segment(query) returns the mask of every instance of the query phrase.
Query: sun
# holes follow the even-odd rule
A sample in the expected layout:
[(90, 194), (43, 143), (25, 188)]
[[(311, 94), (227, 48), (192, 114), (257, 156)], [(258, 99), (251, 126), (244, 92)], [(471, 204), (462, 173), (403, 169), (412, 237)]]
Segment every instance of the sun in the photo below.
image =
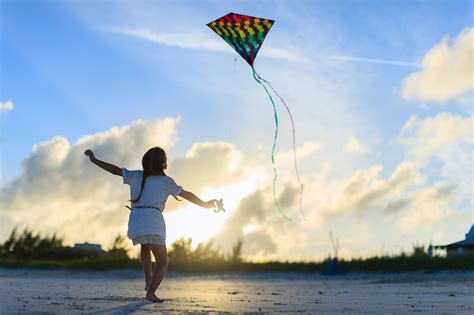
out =
[(223, 198), (226, 211), (224, 212), (215, 213), (212, 209), (205, 209), (189, 203), (175, 211), (164, 214), (167, 228), (167, 244), (169, 245), (181, 237), (192, 238), (194, 248), (200, 243), (208, 241), (222, 229), (227, 219), (232, 216), (236, 210), (240, 200), (255, 190), (256, 186), (255, 180), (252, 179), (235, 184), (223, 186), (219, 188), (205, 188), (200, 197), (204, 200), (215, 198)]

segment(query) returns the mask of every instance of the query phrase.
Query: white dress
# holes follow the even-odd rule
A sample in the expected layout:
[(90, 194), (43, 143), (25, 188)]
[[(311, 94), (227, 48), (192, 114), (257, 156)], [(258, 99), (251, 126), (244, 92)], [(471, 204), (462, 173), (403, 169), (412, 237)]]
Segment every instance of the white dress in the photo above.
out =
[[(165, 245), (166, 235), (166, 227), (162, 212), (164, 211), (166, 201), (169, 195), (176, 196), (182, 191), (182, 187), (177, 185), (175, 181), (169, 176), (149, 176), (146, 180), (141, 197), (136, 203), (132, 203), (132, 209), (130, 213), (128, 225), (128, 236), (132, 241), (134, 245), (139, 244), (152, 243), (161, 245)], [(122, 168), (123, 184), (128, 184), (130, 188), (131, 199), (135, 199), (140, 195), (143, 171), (137, 170), (129, 170)]]

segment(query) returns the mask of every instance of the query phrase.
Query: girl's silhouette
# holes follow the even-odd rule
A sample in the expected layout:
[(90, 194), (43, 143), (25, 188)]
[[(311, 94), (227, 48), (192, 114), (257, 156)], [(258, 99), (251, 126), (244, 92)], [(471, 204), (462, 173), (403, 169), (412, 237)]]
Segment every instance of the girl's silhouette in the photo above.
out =
[[(169, 194), (178, 200), (178, 196), (204, 208), (213, 208), (217, 200), (203, 201), (191, 192), (185, 190), (176, 184), (172, 178), (166, 175), (164, 171), (167, 167), (167, 159), (165, 151), (159, 147), (155, 147), (148, 150), (144, 155), (142, 159), (143, 170), (128, 170), (100, 160), (96, 158), (93, 152), (89, 149), (85, 151), (91, 162), (111, 173), (123, 177), (123, 183), (130, 185), (131, 201), (130, 213), (128, 225), (128, 236), (132, 241), (134, 245), (140, 244), (141, 248), (140, 256), (145, 276), (146, 299), (155, 302), (163, 302), (155, 293), (161, 282), (167, 270), (168, 260), (166, 245), (166, 226), (162, 213), (165, 208), (165, 204)], [(152, 273), (151, 251), (155, 257), (156, 267)]]

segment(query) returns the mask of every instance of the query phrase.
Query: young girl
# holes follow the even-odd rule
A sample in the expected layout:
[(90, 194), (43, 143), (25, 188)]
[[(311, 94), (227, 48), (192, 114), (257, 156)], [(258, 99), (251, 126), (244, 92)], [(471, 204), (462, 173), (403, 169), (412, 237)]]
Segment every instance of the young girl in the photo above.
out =
[[(128, 236), (132, 241), (134, 245), (141, 244), (140, 256), (145, 276), (146, 299), (155, 302), (162, 302), (163, 300), (156, 296), (155, 292), (159, 286), (166, 272), (168, 261), (166, 245), (166, 225), (162, 214), (168, 196), (172, 195), (175, 199), (179, 196), (195, 204), (205, 208), (213, 208), (217, 200), (212, 200), (205, 202), (192, 193), (177, 185), (173, 179), (163, 172), (167, 167), (167, 160), (165, 151), (157, 146), (148, 150), (142, 158), (143, 171), (131, 171), (97, 159), (91, 150), (86, 150), (84, 154), (89, 157), (91, 162), (114, 175), (122, 176), (124, 184), (130, 185), (131, 197), (131, 210), (128, 225)], [(152, 274), (151, 251), (156, 261), (156, 268)]]

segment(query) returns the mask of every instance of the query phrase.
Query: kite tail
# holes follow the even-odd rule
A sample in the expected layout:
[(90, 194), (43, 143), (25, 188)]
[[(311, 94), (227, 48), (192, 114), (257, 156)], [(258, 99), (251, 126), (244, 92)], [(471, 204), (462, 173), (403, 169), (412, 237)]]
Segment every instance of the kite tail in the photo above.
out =
[(253, 66), (252, 65), (253, 75), (255, 80), (263, 87), (269, 98), (272, 104), (274, 113), (275, 123), (275, 129), (274, 140), (272, 150), (272, 156), (271, 156), (273, 171), (274, 171), (273, 186), (273, 196), (275, 204), (278, 210), (284, 218), (291, 222), (291, 219), (287, 216), (284, 213), (278, 203), (276, 196), (276, 185), (277, 177), (278, 177), (276, 168), (275, 159), (275, 152), (276, 144), (278, 133), (278, 118), (276, 110), (275, 104), (271, 95), (265, 86), (259, 79), (258, 77), (259, 77), (255, 70)]
[(278, 97), (281, 101), (286, 109), (289, 115), (292, 127), (293, 145), (294, 165), (295, 171), (298, 181), (300, 185), (300, 191), (299, 202), (300, 212), (304, 220), (306, 221), (306, 219), (302, 209), (302, 198), (304, 187), (299, 174), (296, 155), (296, 139), (294, 121), (291, 112), (289, 108), (284, 100), (272, 86), (268, 81), (263, 78), (254, 70), (254, 75), (256, 75), (261, 81), (265, 82)]

